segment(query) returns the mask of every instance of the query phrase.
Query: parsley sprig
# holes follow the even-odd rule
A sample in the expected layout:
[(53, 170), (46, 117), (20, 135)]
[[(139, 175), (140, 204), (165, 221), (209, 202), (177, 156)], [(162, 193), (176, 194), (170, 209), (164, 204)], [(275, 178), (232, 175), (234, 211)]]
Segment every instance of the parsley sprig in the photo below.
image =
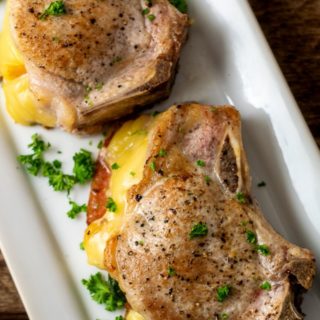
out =
[(100, 272), (99, 272), (94, 275), (91, 275), (88, 280), (84, 279), (82, 280), (82, 284), (88, 289), (93, 300), (99, 304), (103, 304), (106, 310), (111, 311), (115, 311), (116, 309), (120, 309), (125, 305), (126, 299), (124, 294), (119, 287), (117, 281), (113, 279), (109, 276), (107, 280), (105, 280)]
[(207, 235), (208, 233), (208, 228), (206, 223), (200, 222), (194, 225), (193, 226), (189, 234), (189, 238), (192, 239), (200, 237), (203, 237)]
[(256, 251), (262, 255), (264, 256), (268, 256), (270, 254), (270, 250), (268, 246), (264, 244), (262, 244), (258, 245), (258, 242), (256, 234), (251, 230), (246, 230), (246, 238), (248, 243), (252, 244)]
[(217, 296), (216, 296), (218, 301), (221, 302), (222, 302), (230, 295), (231, 291), (231, 286), (229, 285), (224, 285), (217, 288)]
[(76, 183), (82, 184), (91, 179), (94, 173), (94, 163), (90, 152), (86, 150), (82, 149), (73, 156), (74, 164), (73, 171), (74, 175), (65, 174), (62, 170), (62, 164), (58, 159), (51, 162), (46, 161), (43, 154), (49, 149), (51, 145), (43, 140), (38, 134), (33, 134), (31, 143), (27, 146), (34, 152), (31, 154), (18, 156), (18, 161), (25, 167), (26, 171), (32, 175), (37, 176), (41, 175), (48, 178), (49, 185), (56, 191), (66, 191), (69, 193), (70, 191)]
[(187, 13), (188, 9), (188, 6), (186, 0), (169, 0), (171, 4), (177, 8), (181, 13)]
[(46, 144), (40, 137), (38, 134), (33, 134), (31, 138), (32, 138), (32, 142), (27, 146), (34, 152), (31, 154), (18, 156), (18, 161), (25, 166), (26, 169), (29, 174), (36, 176), (40, 173), (44, 161), (43, 158), (43, 153), (50, 148), (50, 144)]
[(71, 200), (69, 200), (69, 204), (71, 205), (71, 209), (67, 212), (67, 216), (72, 219), (74, 219), (82, 212), (86, 212), (87, 210), (87, 206), (85, 204), (81, 205), (80, 205), (75, 202)]
[(64, 1), (54, 1), (49, 4), (49, 5), (43, 12), (39, 17), (40, 20), (46, 20), (48, 16), (60, 16), (66, 13), (66, 9), (65, 6)]

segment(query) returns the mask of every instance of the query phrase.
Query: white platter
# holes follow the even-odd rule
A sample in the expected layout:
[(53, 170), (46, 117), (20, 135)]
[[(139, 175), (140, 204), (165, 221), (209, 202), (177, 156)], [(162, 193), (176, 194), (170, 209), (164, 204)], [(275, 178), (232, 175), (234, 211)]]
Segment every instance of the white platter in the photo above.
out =
[[(171, 102), (198, 101), (213, 104), (233, 104), (240, 110), (243, 120), (243, 135), (253, 178), (253, 192), (269, 221), (280, 233), (292, 242), (312, 249), (316, 255), (319, 268), (320, 254), (320, 159), (319, 151), (304, 121), (247, 2), (243, 0), (189, 0), (190, 14), (194, 20), (188, 41), (183, 51), (178, 75), (170, 99), (156, 106), (157, 110), (170, 106)], [(70, 171), (72, 155), (82, 147), (97, 152), (96, 145), (102, 136), (80, 138), (55, 130), (48, 131), (39, 127), (24, 127), (14, 124), (6, 114), (3, 99), (0, 114), (0, 245), (30, 318), (34, 320), (63, 320), (98, 319), (113, 320), (116, 314), (108, 312), (91, 300), (88, 293), (79, 282), (97, 270), (86, 265), (85, 254), (79, 248), (85, 226), (85, 217), (72, 221), (65, 216), (68, 206), (66, 195), (53, 192), (44, 179), (28, 177), (19, 167), (15, 156), (27, 153), (27, 146), (33, 133), (39, 133), (54, 146), (51, 156), (60, 158), (64, 163), (64, 168)], [(320, 312), (320, 284), (318, 275), (312, 290), (306, 295), (303, 307), (307, 320), (318, 320)], [(89, 186), (72, 191), (72, 197), (79, 202), (86, 202)], [(268, 183), (265, 188), (256, 188), (256, 182), (264, 180)], [(57, 149), (64, 151), (60, 156), (56, 154)], [(2, 21), (4, 3), (0, 7)], [(93, 141), (92, 147), (88, 141)]]

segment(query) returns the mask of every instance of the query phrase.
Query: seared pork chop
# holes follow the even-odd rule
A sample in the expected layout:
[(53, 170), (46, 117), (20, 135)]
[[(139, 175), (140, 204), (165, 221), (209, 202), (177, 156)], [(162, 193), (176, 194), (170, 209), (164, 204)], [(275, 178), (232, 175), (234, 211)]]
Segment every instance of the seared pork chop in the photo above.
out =
[[(192, 104), (174, 106), (156, 118), (153, 128), (148, 137), (148, 147), (142, 180), (128, 190), (123, 224), (119, 234), (106, 242), (105, 267), (118, 281), (132, 309), (142, 315), (145, 320), (180, 320), (184, 319), (207, 320), (218, 319), (241, 320), (283, 320), (304, 319), (299, 310), (300, 293), (310, 288), (315, 274), (315, 260), (312, 253), (289, 242), (276, 233), (263, 216), (259, 208), (250, 196), (250, 176), (241, 138), (241, 126), (239, 113), (232, 106), (215, 107)], [(109, 164), (104, 162), (110, 137), (102, 150), (96, 176), (94, 180), (89, 204), (88, 223), (101, 218), (105, 212), (106, 193), (110, 176)]]
[(180, 12), (167, 0), (106, 0), (102, 1), (90, 0), (65, 0), (62, 14), (55, 16), (42, 14), (52, 1), (38, 0), (10, 0), (10, 21), (13, 38), (25, 61), (31, 88), (36, 97), (43, 102), (42, 107), (50, 110), (57, 116), (57, 126), (61, 126), (68, 131), (79, 130), (92, 127), (98, 128), (104, 122), (115, 119), (130, 113), (136, 108), (150, 104), (169, 95), (182, 45), (186, 36), (188, 21), (187, 15)]

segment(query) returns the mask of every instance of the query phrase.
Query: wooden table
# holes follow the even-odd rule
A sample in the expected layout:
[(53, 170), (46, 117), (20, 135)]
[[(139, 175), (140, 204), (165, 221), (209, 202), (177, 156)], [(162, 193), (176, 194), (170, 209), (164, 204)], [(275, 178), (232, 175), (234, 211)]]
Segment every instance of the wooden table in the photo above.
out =
[[(249, 0), (273, 51), (290, 86), (305, 118), (319, 146), (320, 146), (320, 51), (320, 29), (319, 25), (320, 13), (320, 4), (319, 0)], [(0, 320), (13, 320), (28, 319), (0, 252)]]

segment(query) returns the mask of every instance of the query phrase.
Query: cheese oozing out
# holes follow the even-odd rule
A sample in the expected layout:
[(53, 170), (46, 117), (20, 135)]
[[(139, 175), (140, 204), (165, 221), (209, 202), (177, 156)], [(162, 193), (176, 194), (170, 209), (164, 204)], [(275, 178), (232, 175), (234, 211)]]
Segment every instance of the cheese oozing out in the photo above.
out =
[[(107, 148), (106, 156), (105, 160), (111, 170), (111, 175), (107, 192), (107, 198), (112, 198), (116, 205), (116, 211), (112, 212), (108, 209), (103, 217), (91, 223), (86, 230), (84, 238), (84, 246), (88, 259), (88, 263), (102, 269), (105, 269), (104, 262), (104, 251), (106, 247), (106, 242), (114, 236), (120, 234), (123, 222), (127, 204), (127, 192), (131, 186), (138, 183), (142, 178), (144, 165), (146, 160), (149, 133), (154, 123), (154, 117), (147, 115), (142, 115), (137, 119), (126, 122), (113, 136)], [(118, 169), (111, 169), (113, 164)]]
[(56, 116), (46, 108), (47, 102), (45, 97), (38, 97), (36, 99), (29, 86), (29, 80), (24, 61), (21, 55), (17, 49), (11, 36), (9, 20), (8, 3), (7, 7), (2, 30), (0, 34), (0, 74), (3, 78), (3, 89), (6, 101), (7, 110), (11, 117), (18, 123), (25, 125), (30, 125), (35, 123), (39, 123), (47, 127), (54, 127), (56, 122)]

